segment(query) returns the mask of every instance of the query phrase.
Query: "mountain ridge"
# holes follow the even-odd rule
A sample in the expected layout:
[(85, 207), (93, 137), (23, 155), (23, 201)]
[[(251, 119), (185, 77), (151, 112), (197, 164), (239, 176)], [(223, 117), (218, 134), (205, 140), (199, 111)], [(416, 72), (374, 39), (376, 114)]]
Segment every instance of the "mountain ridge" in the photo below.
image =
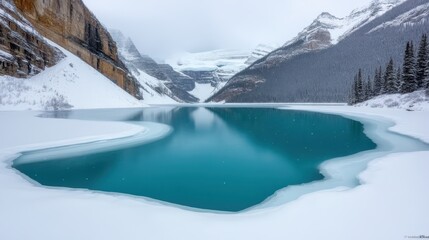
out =
[[(225, 87), (207, 101), (223, 102), (345, 102), (348, 94), (348, 87), (353, 79), (353, 74), (359, 66), (372, 74), (376, 67), (383, 65), (391, 56), (397, 63), (403, 57), (398, 53), (402, 51), (402, 46), (408, 39), (418, 40), (425, 29), (424, 25), (404, 26), (371, 33), (370, 30), (428, 2), (419, 0), (411, 1), (400, 1), (373, 1), (370, 6), (377, 6), (373, 3), (392, 4), (398, 3), (378, 17), (371, 14), (367, 15), (372, 19), (353, 31), (334, 45), (329, 47), (306, 52), (289, 58), (288, 54), (300, 48), (305, 41), (301, 39), (293, 44), (274, 51), (231, 79)], [(270, 58), (278, 56), (273, 63)], [(362, 11), (356, 10), (352, 14), (360, 13)], [(398, 30), (402, 34), (397, 34)]]

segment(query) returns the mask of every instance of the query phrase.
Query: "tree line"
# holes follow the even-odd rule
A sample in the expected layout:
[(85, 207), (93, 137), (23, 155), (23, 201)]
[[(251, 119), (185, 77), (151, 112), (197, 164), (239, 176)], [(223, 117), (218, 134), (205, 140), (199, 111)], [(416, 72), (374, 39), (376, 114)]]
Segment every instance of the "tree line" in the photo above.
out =
[(413, 42), (411, 41), (407, 42), (404, 55), (404, 59), (401, 68), (400, 64), (396, 68), (392, 57), (384, 69), (381, 66), (376, 69), (374, 76), (368, 76), (367, 80), (364, 79), (364, 74), (362, 69), (359, 69), (354, 79), (349, 97), (348, 103), (352, 105), (366, 101), (378, 96), (386, 94), (394, 94), (398, 93), (403, 94), (410, 93), (418, 90), (429, 89), (429, 48), (427, 34), (423, 34), (421, 38), (418, 50), (416, 56)]

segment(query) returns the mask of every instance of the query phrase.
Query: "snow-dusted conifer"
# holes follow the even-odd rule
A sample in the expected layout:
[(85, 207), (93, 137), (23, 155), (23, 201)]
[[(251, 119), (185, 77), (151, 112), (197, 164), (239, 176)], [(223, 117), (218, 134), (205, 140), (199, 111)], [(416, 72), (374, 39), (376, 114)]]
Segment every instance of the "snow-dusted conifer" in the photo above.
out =
[(391, 94), (396, 93), (395, 80), (395, 73), (393, 59), (391, 58), (386, 68), (386, 70), (384, 76), (384, 93), (387, 94)]
[(402, 93), (410, 93), (416, 90), (417, 90), (417, 84), (415, 74), (415, 62), (414, 51), (412, 42), (408, 42), (406, 46), (405, 54), (404, 56), (403, 71), (402, 75), (403, 83), (401, 90)]
[(420, 89), (425, 87), (425, 80), (427, 79), (428, 75), (428, 62), (429, 58), (428, 53), (429, 55), (429, 49), (427, 36), (428, 35), (424, 34), (421, 39), (419, 48), (417, 56), (416, 71), (416, 76), (417, 88)]
[(403, 84), (402, 77), (402, 72), (401, 67), (398, 67), (395, 80), (395, 93), (399, 93), (401, 92), (401, 88)]
[(374, 87), (373, 92), (374, 96), (377, 96), (381, 94), (383, 86), (382, 85), (381, 71), (381, 67), (378, 69), (376, 69), (374, 79)]
[(371, 77), (369, 76), (368, 75), (368, 79), (365, 85), (365, 101), (370, 100), (372, 97), (373, 99), (373, 93), (372, 86)]
[(356, 90), (357, 96), (356, 98), (358, 103), (361, 102), (363, 102), (365, 100), (364, 97), (364, 82), (362, 78), (362, 69), (359, 69), (359, 71), (357, 77)]
[(353, 105), (357, 103), (358, 102), (357, 97), (358, 97), (357, 86), (357, 74), (356, 76), (355, 74), (354, 79), (351, 90), (349, 95), (349, 99), (348, 101), (349, 105)]

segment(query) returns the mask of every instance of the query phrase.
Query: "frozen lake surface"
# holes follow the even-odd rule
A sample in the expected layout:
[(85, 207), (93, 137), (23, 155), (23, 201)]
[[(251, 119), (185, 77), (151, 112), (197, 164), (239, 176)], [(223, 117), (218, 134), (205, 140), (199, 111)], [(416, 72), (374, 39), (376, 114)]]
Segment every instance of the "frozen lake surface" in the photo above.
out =
[(313, 182), (324, 178), (319, 169), (320, 165), (327, 160), (351, 155), (361, 152), (375, 149), (377, 145), (365, 135), (363, 123), (340, 116), (320, 113), (297, 111), (288, 111), (270, 108), (230, 108), (160, 107), (141, 110), (132, 109), (112, 110), (80, 110), (45, 114), (44, 117), (79, 119), (101, 121), (154, 122), (169, 125), (173, 130), (171, 134), (155, 142), (138, 145), (124, 145), (119, 148), (90, 151), (80, 151), (85, 145), (28, 152), (15, 161), (14, 167), (42, 185), (58, 187), (77, 188), (135, 195), (163, 201), (188, 207), (210, 210), (234, 212), (244, 210), (260, 204), (279, 190), (284, 188)]

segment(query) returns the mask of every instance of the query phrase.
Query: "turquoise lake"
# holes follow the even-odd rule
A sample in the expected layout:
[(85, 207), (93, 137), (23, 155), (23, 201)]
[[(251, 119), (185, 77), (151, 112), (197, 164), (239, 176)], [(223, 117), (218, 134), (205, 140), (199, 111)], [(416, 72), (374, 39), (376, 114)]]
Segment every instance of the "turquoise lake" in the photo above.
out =
[[(364, 134), (364, 127), (362, 123), (335, 115), (298, 111), (281, 110), (270, 108), (236, 108), (160, 107), (159, 108), (111, 110), (88, 110), (47, 113), (42, 117), (51, 117), (90, 120), (119, 121), (146, 121), (166, 124), (174, 128), (172, 133), (156, 142), (117, 150), (71, 157), (61, 157), (53, 160), (19, 164), (19, 160), (12, 166), (39, 183), (46, 186), (74, 188), (135, 195), (189, 207), (201, 209), (231, 212), (241, 211), (259, 204), (279, 190), (288, 186), (313, 182), (324, 178), (317, 167), (326, 160), (350, 155), (377, 148), (376, 144)], [(35, 153), (44, 153), (40, 151), (23, 153), (22, 158)]]

